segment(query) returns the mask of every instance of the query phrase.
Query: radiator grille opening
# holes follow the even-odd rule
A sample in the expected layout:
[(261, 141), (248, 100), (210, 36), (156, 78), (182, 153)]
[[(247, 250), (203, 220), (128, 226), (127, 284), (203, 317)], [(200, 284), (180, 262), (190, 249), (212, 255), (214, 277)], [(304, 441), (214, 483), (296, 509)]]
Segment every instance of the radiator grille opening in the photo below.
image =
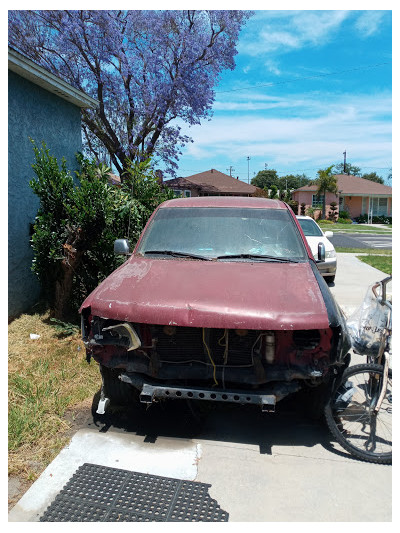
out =
[[(164, 326), (152, 326), (152, 336), (156, 341), (156, 351), (162, 362), (180, 363), (192, 361), (208, 364), (210, 363), (206, 348), (203, 342), (203, 332), (202, 328), (181, 327), (171, 328)], [(241, 366), (253, 364), (252, 354), (259, 345), (258, 341), (261, 332), (254, 330), (242, 331), (228, 330), (228, 352), (226, 356), (226, 334), (224, 329), (205, 329), (205, 341), (211, 353), (214, 362), (216, 366), (224, 365), (225, 356), (227, 366)]]

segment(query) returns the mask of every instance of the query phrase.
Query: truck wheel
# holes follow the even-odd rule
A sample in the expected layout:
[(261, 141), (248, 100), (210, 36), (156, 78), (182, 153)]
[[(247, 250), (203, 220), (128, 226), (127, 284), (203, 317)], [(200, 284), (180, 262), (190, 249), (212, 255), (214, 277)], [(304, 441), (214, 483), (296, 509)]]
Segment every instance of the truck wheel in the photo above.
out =
[(108, 398), (113, 405), (128, 405), (139, 401), (139, 391), (131, 385), (120, 380), (118, 376), (122, 373), (122, 369), (113, 369), (100, 365), (100, 371), (102, 376), (104, 395)]
[(327, 383), (323, 383), (319, 385), (314, 387), (306, 387), (302, 390), (303, 396), (302, 398), (303, 402), (303, 411), (305, 416), (315, 421), (322, 421), (324, 416), (324, 410), (326, 403), (328, 399), (329, 387)]

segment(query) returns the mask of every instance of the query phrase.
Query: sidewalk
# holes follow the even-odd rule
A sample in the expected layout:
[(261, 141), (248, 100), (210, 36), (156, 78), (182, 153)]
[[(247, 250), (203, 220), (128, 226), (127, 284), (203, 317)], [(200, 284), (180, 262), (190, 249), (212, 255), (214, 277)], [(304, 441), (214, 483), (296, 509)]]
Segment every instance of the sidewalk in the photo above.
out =
[[(362, 254), (348, 253), (337, 253), (337, 271), (334, 285), (329, 287), (336, 300), (344, 312), (347, 317), (356, 310), (361, 304), (367, 291), (369, 286), (387, 276), (388, 275), (359, 260), (356, 256)], [(388, 287), (388, 292), (391, 293), (391, 283)]]

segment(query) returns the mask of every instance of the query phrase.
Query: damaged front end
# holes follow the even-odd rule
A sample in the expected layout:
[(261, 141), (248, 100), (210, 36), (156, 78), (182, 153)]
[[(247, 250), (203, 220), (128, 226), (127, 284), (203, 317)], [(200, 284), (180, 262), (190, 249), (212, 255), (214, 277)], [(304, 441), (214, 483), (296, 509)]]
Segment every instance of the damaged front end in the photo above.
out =
[(149, 404), (162, 399), (189, 399), (259, 405), (263, 411), (274, 411), (276, 402), (308, 385), (314, 387), (327, 382), (330, 376), (330, 370), (337, 362), (338, 343), (342, 337), (338, 328), (266, 331), (261, 330), (183, 327), (173, 324), (151, 324), (123, 322), (91, 315), (90, 307), (82, 310), (82, 333), (88, 360), (95, 359), (102, 369), (104, 398), (116, 389), (108, 382), (113, 379), (136, 390), (141, 403)]

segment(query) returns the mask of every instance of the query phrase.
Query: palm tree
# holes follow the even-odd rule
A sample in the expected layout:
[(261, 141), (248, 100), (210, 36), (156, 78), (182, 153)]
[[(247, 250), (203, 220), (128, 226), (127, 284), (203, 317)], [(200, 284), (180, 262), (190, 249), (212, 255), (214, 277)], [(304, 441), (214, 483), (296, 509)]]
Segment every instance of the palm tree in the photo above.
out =
[(332, 172), (334, 165), (332, 165), (324, 170), (320, 170), (317, 172), (319, 177), (313, 182), (317, 185), (317, 195), (322, 195), (323, 199), (322, 206), (322, 218), (325, 219), (326, 217), (326, 193), (331, 192), (337, 194), (338, 190), (337, 185), (337, 178)]

